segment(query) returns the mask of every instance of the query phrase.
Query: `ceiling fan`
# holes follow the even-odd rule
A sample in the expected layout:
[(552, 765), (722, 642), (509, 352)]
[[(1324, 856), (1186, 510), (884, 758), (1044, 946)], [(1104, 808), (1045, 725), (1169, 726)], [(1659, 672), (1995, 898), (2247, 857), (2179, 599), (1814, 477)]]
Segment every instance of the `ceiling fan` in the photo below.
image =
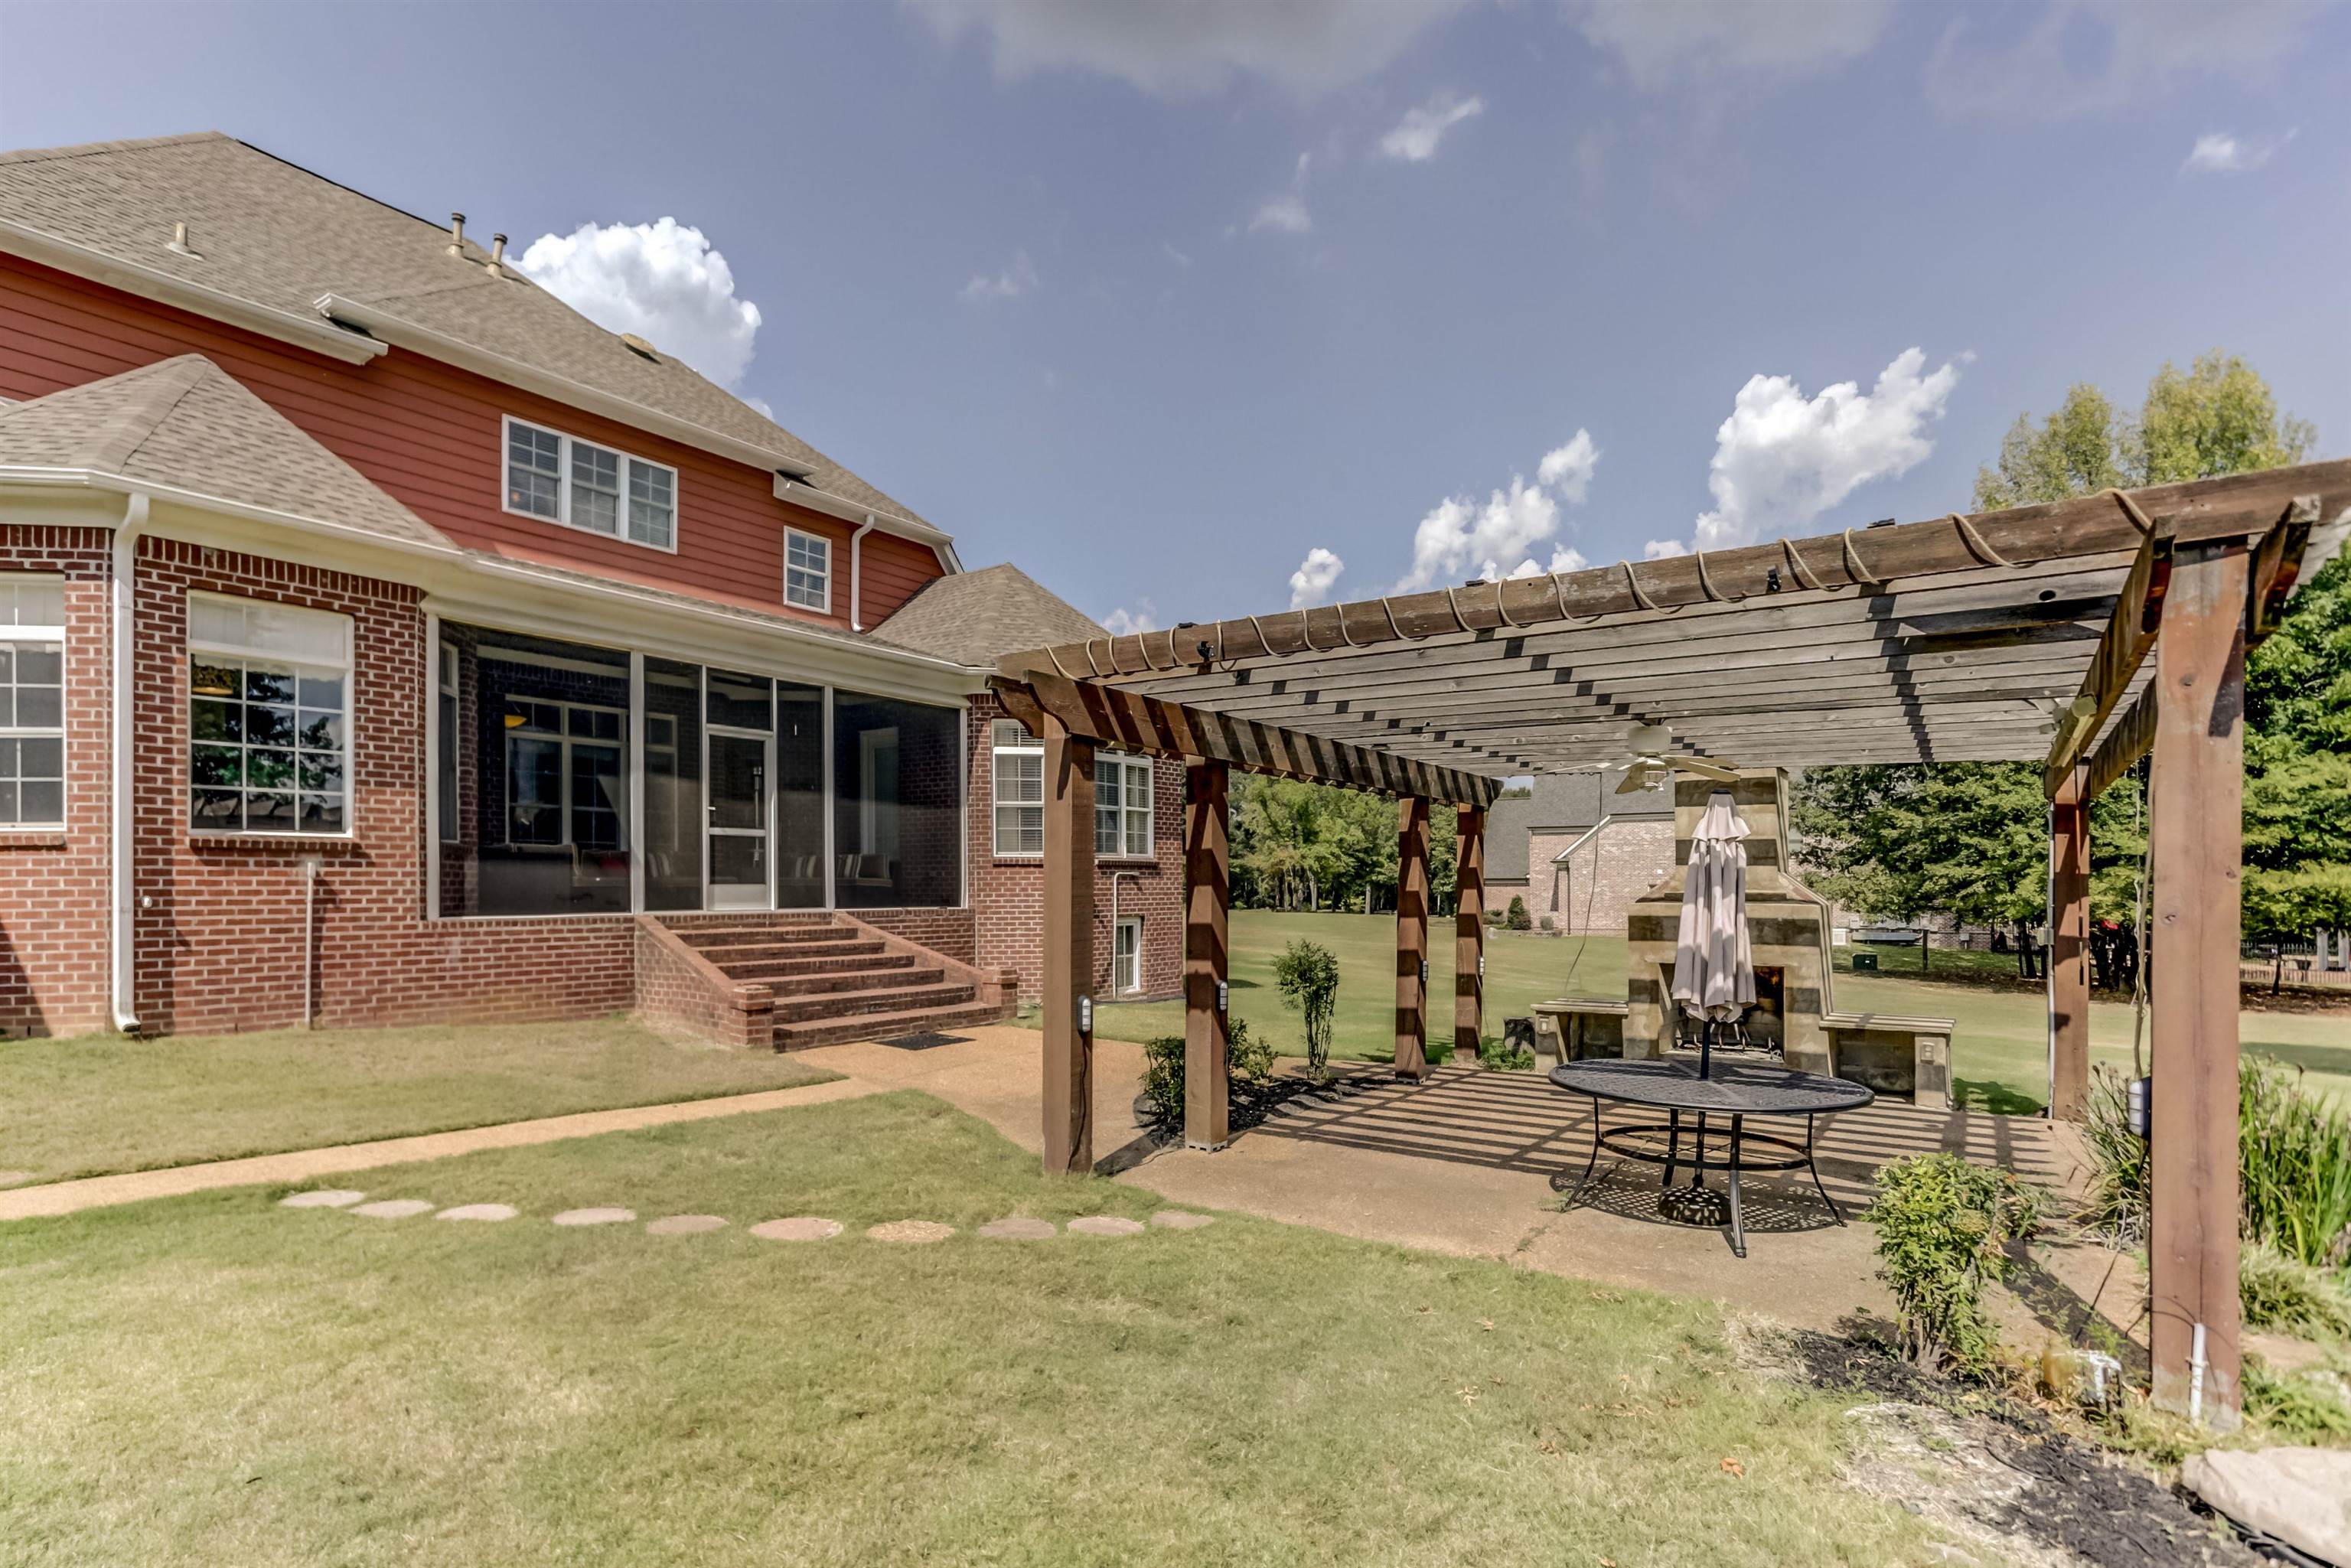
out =
[(1625, 775), (1614, 792), (1621, 795), (1641, 792), (1668, 782), (1677, 770), (1719, 782), (1734, 782), (1739, 776), (1733, 768), (1672, 750), (1672, 733), (1668, 725), (1636, 723), (1630, 727), (1628, 755), (1617, 765), (1625, 768)]

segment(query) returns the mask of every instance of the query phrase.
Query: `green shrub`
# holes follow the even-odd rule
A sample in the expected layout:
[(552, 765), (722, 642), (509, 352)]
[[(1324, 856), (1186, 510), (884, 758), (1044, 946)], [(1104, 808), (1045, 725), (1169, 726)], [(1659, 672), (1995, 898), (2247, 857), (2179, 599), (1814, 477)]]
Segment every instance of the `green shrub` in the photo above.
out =
[(2240, 1282), (2243, 1321), (2250, 1329), (2275, 1329), (2313, 1338), (2351, 1338), (2351, 1294), (2333, 1277), (2258, 1241), (2246, 1241), (2240, 1251)]
[(1525, 931), (1531, 928), (1531, 921), (1523, 898), (1513, 894), (1508, 908), (1505, 922), (1508, 928), (1514, 931)]
[[(1185, 1113), (1186, 1049), (1184, 1036), (1165, 1036), (1145, 1043), (1147, 1067), (1143, 1093), (1148, 1103), (1147, 1120), (1157, 1128), (1180, 1128)], [(1259, 1083), (1272, 1076), (1275, 1058), (1271, 1044), (1253, 1039), (1244, 1019), (1230, 1017), (1228, 1021), (1227, 1061), (1231, 1078)]]
[(1533, 1070), (1536, 1061), (1534, 1051), (1524, 1047), (1512, 1048), (1504, 1041), (1489, 1038), (1480, 1040), (1479, 1065), (1483, 1070), (1499, 1071), (1525, 1071)]
[(1309, 1071), (1319, 1074), (1327, 1071), (1339, 975), (1337, 959), (1327, 948), (1302, 939), (1292, 941), (1273, 966), (1276, 984), (1286, 1004), (1301, 1013)]
[(2351, 1441), (2351, 1407), (2316, 1378), (2307, 1375), (2285, 1376), (2275, 1374), (2253, 1360), (2243, 1366), (2244, 1414), (2261, 1425), (2271, 1437), (2311, 1446), (2339, 1446)]
[[(2351, 1266), (2351, 1114), (2315, 1097), (2304, 1086), (2300, 1070), (2250, 1057), (2240, 1069), (2240, 1230), (2248, 1241), (2266, 1244), (2288, 1259), (2316, 1269), (2341, 1271)], [(2093, 1172), (2084, 1219), (2128, 1241), (2144, 1238), (2150, 1194), (2148, 1144), (2127, 1130), (2126, 1075), (2103, 1065), (2094, 1071), (2085, 1130)]]
[(2240, 1131), (2241, 1231), (2251, 1239), (2267, 1243), (2289, 1258), (2312, 1267), (2340, 1270), (2351, 1266), (2351, 1114), (2315, 1097), (2304, 1087), (2302, 1071), (2249, 1058), (2241, 1067)]
[(1877, 1227), (1880, 1271), (1896, 1296), (1901, 1349), (1917, 1364), (1979, 1378), (1991, 1368), (1997, 1345), (1995, 1331), (1980, 1302), (1983, 1281), (2001, 1277), (2007, 1268), (2006, 1243), (2031, 1235), (2040, 1217), (2037, 1197), (2009, 1171), (1975, 1166), (1951, 1154), (1936, 1154), (1902, 1158), (1885, 1166), (1877, 1176), (1877, 1195), (1866, 1215)]

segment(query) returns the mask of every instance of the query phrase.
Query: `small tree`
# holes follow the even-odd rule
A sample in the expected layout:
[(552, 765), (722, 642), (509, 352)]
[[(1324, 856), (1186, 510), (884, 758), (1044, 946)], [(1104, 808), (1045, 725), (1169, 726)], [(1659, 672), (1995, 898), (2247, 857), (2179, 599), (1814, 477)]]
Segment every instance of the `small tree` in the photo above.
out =
[(1531, 921), (1523, 898), (1514, 894), (1509, 904), (1506, 918), (1507, 928), (1515, 931), (1525, 931), (1531, 928)]
[(1884, 1166), (1877, 1177), (1877, 1195), (1866, 1216), (1877, 1226), (1880, 1274), (1895, 1294), (1902, 1353), (1918, 1365), (1980, 1377), (1993, 1364), (1997, 1346), (1995, 1329), (1981, 1304), (1982, 1281), (2006, 1273), (2008, 1242), (2032, 1235), (2038, 1222), (2036, 1196), (2007, 1170), (1975, 1166), (1951, 1154), (1907, 1156)]
[(1286, 1004), (1299, 1010), (1302, 1018), (1309, 1071), (1318, 1074), (1327, 1071), (1339, 972), (1336, 957), (1326, 948), (1303, 939), (1291, 942), (1273, 966), (1277, 986)]

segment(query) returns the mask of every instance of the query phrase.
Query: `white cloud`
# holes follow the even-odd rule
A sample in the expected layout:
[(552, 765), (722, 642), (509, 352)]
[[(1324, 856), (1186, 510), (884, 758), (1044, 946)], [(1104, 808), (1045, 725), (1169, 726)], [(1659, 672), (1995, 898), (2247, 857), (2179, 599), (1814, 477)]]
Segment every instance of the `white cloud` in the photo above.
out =
[(1689, 545), (1684, 541), (1670, 539), (1651, 539), (1644, 545), (1644, 559), (1658, 560), (1690, 554)]
[(1267, 230), (1293, 235), (1309, 233), (1312, 227), (1311, 219), (1301, 195), (1296, 193), (1287, 193), (1266, 199), (1248, 225), (1249, 231), (1254, 233)]
[(2210, 132), (2199, 137), (2182, 166), (2183, 172), (2244, 172), (2260, 169), (2298, 134), (2298, 128), (2275, 138), (2241, 138), (2230, 132)]
[(1193, 256), (1176, 246), (1172, 242), (1163, 241), (1163, 247), (1168, 258), (1180, 267), (1188, 268), (1194, 265)]
[(754, 355), (754, 340), (763, 318), (755, 303), (737, 298), (729, 264), (698, 229), (665, 216), (652, 224), (584, 224), (569, 235), (542, 235), (518, 258), (523, 271), (549, 291), (609, 331), (635, 333), (724, 387), (737, 383)]
[(1938, 110), (1952, 117), (2048, 120), (2134, 107), (2180, 77), (2220, 75), (2252, 84), (2288, 53), (2321, 6), (2313, 0), (2048, 0), (2030, 27), (1999, 41), (1983, 39), (1969, 17), (1956, 19), (1945, 29), (1926, 69), (1927, 96)]
[(773, 421), (775, 416), (772, 407), (766, 400), (758, 396), (745, 394), (740, 400), (764, 417)]
[(1155, 618), (1155, 606), (1149, 598), (1136, 600), (1135, 607), (1132, 610), (1123, 606), (1113, 609), (1101, 619), (1101, 623), (1112, 636), (1134, 635), (1159, 630)]
[(981, 301), (1013, 298), (1036, 288), (1041, 280), (1025, 250), (1017, 253), (1010, 265), (996, 276), (973, 275), (959, 291), (959, 298), (967, 301)]
[[(1908, 472), (1934, 449), (1928, 427), (1939, 419), (1959, 372), (1957, 361), (1925, 373), (1923, 351), (1914, 346), (1890, 361), (1866, 394), (1853, 382), (1839, 382), (1807, 399), (1792, 377), (1756, 374), (1738, 392), (1731, 414), (1719, 425), (1708, 484), (1716, 506), (1695, 519), (1694, 548), (1711, 551), (1755, 542), (1766, 531), (1794, 536), (1863, 484)], [(1684, 553), (1692, 546), (1680, 540), (1652, 540), (1645, 549), (1649, 559)]]
[(1538, 467), (1538, 482), (1557, 491), (1562, 499), (1578, 506), (1585, 500), (1589, 486), (1601, 454), (1588, 431), (1580, 427), (1567, 443), (1544, 455)]
[(1323, 602), (1345, 566), (1343, 559), (1329, 549), (1313, 547), (1289, 580), (1291, 591), (1290, 609), (1297, 610)]
[(950, 46), (976, 29), (987, 35), (998, 76), (1010, 78), (1046, 69), (1081, 69), (1117, 78), (1157, 97), (1180, 98), (1219, 92), (1241, 76), (1259, 77), (1302, 96), (1318, 94), (1359, 79), (1387, 65), (1426, 25), (1458, 9), (1465, 0), (1133, 0), (1105, 5), (1095, 0), (908, 0)]
[(1570, 6), (1571, 20), (1594, 47), (1618, 56), (1635, 87), (1655, 90), (1685, 77), (1707, 81), (1732, 75), (1797, 77), (1832, 68), (1864, 55), (1876, 44), (1892, 15), (1891, 0), (1811, 0), (1800, 5), (1766, 5), (1754, 0), (1583, 0)]
[(1450, 93), (1440, 92), (1426, 103), (1407, 110), (1400, 122), (1382, 138), (1377, 147), (1382, 155), (1392, 160), (1416, 162), (1433, 159), (1446, 132), (1455, 126), (1483, 112), (1484, 105), (1481, 97), (1460, 99)]
[[(1447, 497), (1426, 514), (1415, 529), (1413, 566), (1394, 590), (1398, 593), (1420, 591), (1447, 580), (1477, 577), (1489, 580), (1577, 570), (1585, 564), (1581, 553), (1554, 540), (1560, 523), (1560, 501), (1580, 506), (1585, 498), (1600, 453), (1587, 431), (1579, 429), (1573, 437), (1542, 457), (1532, 486), (1515, 474), (1508, 489), (1495, 489), (1481, 507), (1471, 495)], [(1553, 544), (1548, 568), (1535, 558), (1539, 546)]]

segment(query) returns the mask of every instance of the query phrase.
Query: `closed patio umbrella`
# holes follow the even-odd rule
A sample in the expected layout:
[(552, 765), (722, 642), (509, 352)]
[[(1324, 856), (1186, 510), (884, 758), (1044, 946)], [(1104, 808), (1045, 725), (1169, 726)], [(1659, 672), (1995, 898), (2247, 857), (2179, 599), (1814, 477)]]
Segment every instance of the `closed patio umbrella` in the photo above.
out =
[[(1750, 830), (1735, 812), (1729, 790), (1715, 790), (1693, 834), (1678, 925), (1672, 998), (1691, 1018), (1712, 1021), (1735, 1020), (1756, 998), (1751, 947), (1746, 917), (1746, 852), (1742, 843)], [(1710, 1052), (1702, 1053), (1701, 1075), (1710, 1071)]]

